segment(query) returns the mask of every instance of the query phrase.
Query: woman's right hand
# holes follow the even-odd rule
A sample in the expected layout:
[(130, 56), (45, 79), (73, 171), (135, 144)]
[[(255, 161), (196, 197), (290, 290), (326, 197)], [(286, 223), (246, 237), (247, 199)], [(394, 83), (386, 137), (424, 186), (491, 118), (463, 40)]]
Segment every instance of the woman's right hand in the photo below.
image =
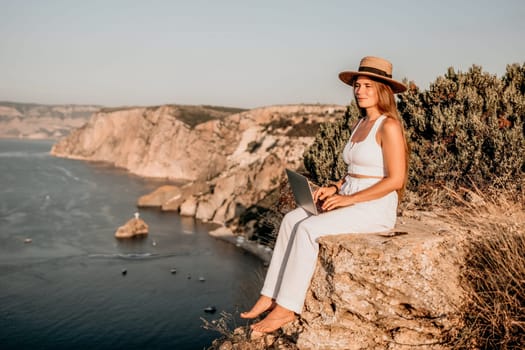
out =
[(338, 191), (334, 184), (326, 187), (320, 187), (314, 192), (313, 197), (315, 202), (322, 201), (323, 201), (327, 198), (337, 193)]

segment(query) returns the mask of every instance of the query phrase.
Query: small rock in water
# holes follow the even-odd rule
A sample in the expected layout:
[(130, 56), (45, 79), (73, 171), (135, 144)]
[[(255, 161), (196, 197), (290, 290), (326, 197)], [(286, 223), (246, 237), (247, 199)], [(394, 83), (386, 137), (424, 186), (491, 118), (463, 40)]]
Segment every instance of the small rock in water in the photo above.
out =
[(204, 282), (205, 280), (205, 278), (201, 276), (200, 278), (199, 276), (199, 281)]
[(189, 275), (188, 274), (187, 279), (191, 279), (191, 275)]
[(176, 274), (177, 270), (174, 268), (173, 268), (170, 270), (171, 274)]
[(214, 313), (216, 312), (216, 308), (213, 306), (208, 306), (210, 307), (206, 307), (204, 310), (204, 312), (213, 314)]
[(32, 243), (32, 239), (30, 238), (26, 238), (24, 241), (24, 243)]
[(127, 273), (127, 269), (122, 269), (121, 273), (123, 274), (121, 275), (126, 275)]
[(148, 235), (149, 227), (142, 219), (138, 218), (131, 219), (123, 225), (119, 227), (115, 233), (115, 237), (119, 239), (125, 238), (142, 237)]

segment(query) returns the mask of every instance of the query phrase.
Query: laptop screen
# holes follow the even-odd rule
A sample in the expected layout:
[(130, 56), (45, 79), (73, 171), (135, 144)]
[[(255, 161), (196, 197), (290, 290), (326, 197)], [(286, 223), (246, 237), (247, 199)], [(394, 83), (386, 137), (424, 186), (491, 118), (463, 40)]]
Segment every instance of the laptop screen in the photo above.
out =
[(314, 215), (318, 215), (319, 211), (317, 206), (313, 198), (313, 193), (314, 189), (311, 187), (313, 186), (306, 177), (290, 169), (286, 169), (287, 176), (297, 205)]

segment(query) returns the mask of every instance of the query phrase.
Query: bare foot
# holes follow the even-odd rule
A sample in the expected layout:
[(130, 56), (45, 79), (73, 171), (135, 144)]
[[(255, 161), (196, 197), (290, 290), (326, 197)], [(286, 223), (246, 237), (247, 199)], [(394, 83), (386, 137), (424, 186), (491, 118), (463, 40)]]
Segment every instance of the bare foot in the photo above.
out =
[(243, 318), (250, 319), (255, 318), (264, 312), (274, 308), (276, 304), (274, 300), (269, 297), (262, 295), (260, 297), (250, 311), (240, 313), (241, 318)]
[(278, 329), (284, 325), (295, 320), (295, 313), (292, 311), (278, 305), (263, 319), (259, 322), (252, 325), (251, 327), (253, 332), (264, 333), (270, 333)]

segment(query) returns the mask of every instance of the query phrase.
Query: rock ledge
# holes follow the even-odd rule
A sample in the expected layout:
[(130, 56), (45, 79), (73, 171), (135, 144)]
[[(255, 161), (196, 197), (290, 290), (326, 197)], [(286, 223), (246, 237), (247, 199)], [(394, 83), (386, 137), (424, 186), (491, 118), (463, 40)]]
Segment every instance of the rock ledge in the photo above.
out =
[[(284, 329), (283, 336), (293, 335), (294, 345), (288, 345), (287, 349), (387, 349), (403, 350), (416, 348), (437, 350), (448, 349), (447, 342), (449, 335), (457, 330), (459, 323), (457, 311), (463, 296), (458, 280), (464, 237), (453, 228), (443, 223), (432, 213), (418, 213), (410, 217), (398, 218), (399, 222), (394, 231), (384, 234), (349, 234), (324, 237), (320, 239), (320, 251), (316, 268), (300, 319)], [(264, 344), (275, 338), (275, 334), (258, 340), (224, 341), (239, 349), (264, 349)]]

